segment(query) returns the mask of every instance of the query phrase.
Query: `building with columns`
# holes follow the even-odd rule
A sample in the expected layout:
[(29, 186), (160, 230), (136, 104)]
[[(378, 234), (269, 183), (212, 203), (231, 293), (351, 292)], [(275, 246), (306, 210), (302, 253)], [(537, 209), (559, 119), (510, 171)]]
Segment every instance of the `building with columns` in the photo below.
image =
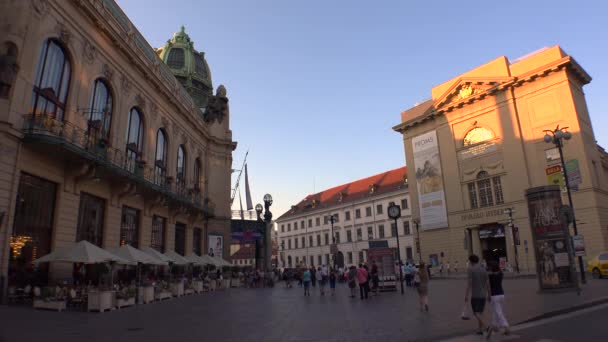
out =
[[(544, 142), (545, 130), (555, 130), (556, 126), (568, 128), (573, 137), (564, 143), (564, 156), (572, 184), (573, 200), (579, 233), (583, 235), (589, 257), (608, 249), (608, 164), (608, 154), (597, 144), (586, 104), (583, 88), (592, 79), (575, 60), (556, 45), (512, 61), (503, 56), (451, 79), (431, 89), (431, 99), (401, 113), (401, 123), (393, 128), (403, 135), (406, 162), (413, 175), (411, 198), (412, 215), (420, 224), (422, 255), (425, 260), (432, 254), (444, 254), (444, 261), (464, 266), (469, 253), (475, 253), (488, 260), (505, 258), (511, 266), (519, 265), (520, 270), (535, 270), (535, 254), (525, 193), (531, 187), (563, 183), (559, 153), (555, 145)], [(515, 245), (505, 209), (513, 209), (513, 222), (519, 231), (520, 246)], [(564, 191), (563, 204), (569, 203)]]
[(197, 51), (183, 27), (158, 51), (152, 48), (114, 0), (82, 1), (39, 0), (35, 1), (0, 1), (0, 22), (4, 23), (0, 38), (0, 285), (21, 285), (55, 279), (71, 278), (72, 266), (57, 264), (33, 266), (33, 260), (58, 248), (84, 239), (101, 247), (114, 247), (125, 244), (141, 247), (149, 246), (160, 251), (174, 250), (180, 254), (203, 253), (207, 250), (207, 236), (223, 235), (223, 257), (227, 258), (230, 228), (230, 200), (232, 152), (236, 147), (230, 128), (226, 89), (221, 85), (213, 95), (210, 71), (202, 53)]
[[(396, 169), (328, 189), (308, 196), (276, 220), (279, 245), (279, 267), (316, 266), (332, 264), (331, 258), (332, 226), (330, 217), (334, 216), (333, 233), (337, 247), (337, 253), (341, 255), (346, 266), (367, 261), (367, 253), (370, 241), (386, 240), (390, 248), (397, 248), (397, 235), (398, 235), (402, 260), (414, 259), (413, 232), (409, 203), (409, 193), (406, 167)], [(396, 231), (393, 220), (388, 217), (387, 208), (392, 203), (399, 204), (402, 210)]]

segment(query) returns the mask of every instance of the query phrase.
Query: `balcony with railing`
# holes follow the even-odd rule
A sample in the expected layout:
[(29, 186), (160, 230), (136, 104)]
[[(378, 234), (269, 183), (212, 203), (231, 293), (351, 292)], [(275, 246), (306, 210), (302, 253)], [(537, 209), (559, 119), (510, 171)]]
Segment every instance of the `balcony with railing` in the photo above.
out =
[(167, 177), (155, 170), (154, 165), (147, 165), (145, 161), (137, 158), (129, 158), (126, 149), (121, 150), (110, 146), (108, 141), (102, 134), (95, 134), (93, 129), (87, 130), (69, 122), (59, 120), (47, 115), (33, 115), (29, 114), (24, 116), (23, 130), (25, 143), (48, 145), (93, 163), (104, 170), (112, 179), (119, 179), (136, 183), (137, 194), (154, 196), (159, 194), (164, 195), (168, 207), (184, 207), (189, 210), (201, 213), (207, 217), (214, 216), (214, 204), (207, 198), (203, 199), (198, 185), (189, 187), (183, 182), (174, 183), (172, 177)]

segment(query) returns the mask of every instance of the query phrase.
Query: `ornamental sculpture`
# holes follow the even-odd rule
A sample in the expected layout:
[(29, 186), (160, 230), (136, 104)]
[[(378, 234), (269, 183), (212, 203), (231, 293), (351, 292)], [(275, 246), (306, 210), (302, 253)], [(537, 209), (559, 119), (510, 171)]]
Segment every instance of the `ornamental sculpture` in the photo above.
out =
[(226, 95), (227, 93), (226, 89), (222, 84), (217, 88), (216, 95), (210, 96), (208, 104), (204, 114), (204, 121), (207, 123), (211, 123), (217, 120), (221, 124), (225, 116), (229, 115), (228, 99)]

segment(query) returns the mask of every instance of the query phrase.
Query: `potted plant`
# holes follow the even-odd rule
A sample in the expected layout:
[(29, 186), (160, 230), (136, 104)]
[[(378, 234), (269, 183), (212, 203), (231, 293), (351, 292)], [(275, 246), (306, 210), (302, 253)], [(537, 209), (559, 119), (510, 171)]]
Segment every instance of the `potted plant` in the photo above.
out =
[(136, 290), (134, 287), (125, 287), (116, 293), (117, 303), (117, 307), (119, 308), (127, 306), (131, 306), (135, 304)]
[(43, 287), (40, 293), (40, 296), (36, 296), (33, 301), (33, 307), (39, 309), (47, 309), (61, 311), (66, 309), (66, 295), (65, 291), (61, 289), (57, 290), (50, 287)]

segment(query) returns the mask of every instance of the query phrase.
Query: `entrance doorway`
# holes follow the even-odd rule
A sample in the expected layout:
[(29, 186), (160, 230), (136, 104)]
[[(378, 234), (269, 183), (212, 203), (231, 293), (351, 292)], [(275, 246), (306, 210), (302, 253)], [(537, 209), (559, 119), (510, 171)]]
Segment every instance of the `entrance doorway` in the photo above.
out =
[(482, 258), (487, 262), (493, 261), (500, 264), (500, 258), (507, 258), (505, 231), (504, 225), (496, 223), (492, 224), (479, 226), (479, 235), (482, 252)]

